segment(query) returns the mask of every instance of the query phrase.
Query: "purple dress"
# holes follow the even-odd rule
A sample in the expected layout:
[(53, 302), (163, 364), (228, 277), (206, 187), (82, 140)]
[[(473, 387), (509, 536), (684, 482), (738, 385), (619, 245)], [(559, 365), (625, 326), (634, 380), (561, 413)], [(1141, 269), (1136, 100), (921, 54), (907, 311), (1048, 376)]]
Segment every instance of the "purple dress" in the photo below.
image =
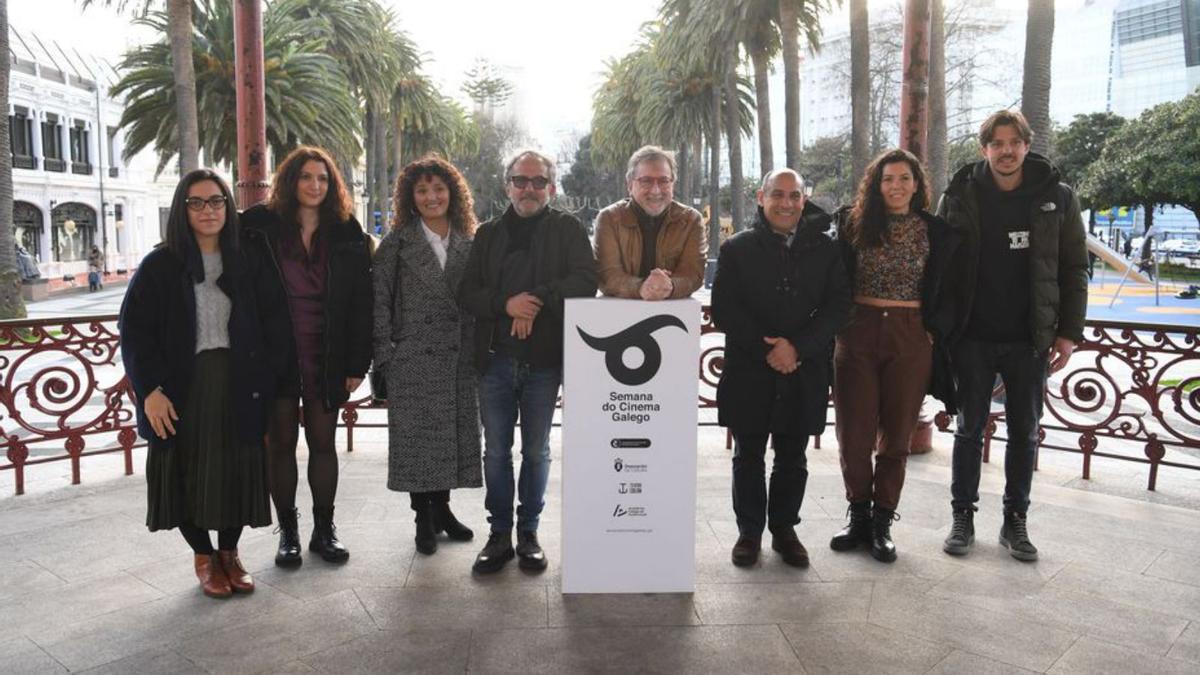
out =
[(326, 228), (320, 226), (312, 237), (309, 250), (305, 250), (297, 228), (292, 234), (286, 234), (279, 239), (279, 258), (291, 316), (300, 374), (300, 395), (306, 401), (321, 401), (320, 368), (323, 349), (324, 317), (324, 302), (328, 261)]

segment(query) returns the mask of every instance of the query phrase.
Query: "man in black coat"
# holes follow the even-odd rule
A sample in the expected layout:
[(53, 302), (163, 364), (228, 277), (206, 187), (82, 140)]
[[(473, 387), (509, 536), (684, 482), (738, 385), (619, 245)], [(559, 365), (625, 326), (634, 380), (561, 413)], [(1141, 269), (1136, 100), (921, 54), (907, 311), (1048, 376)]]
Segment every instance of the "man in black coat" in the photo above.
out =
[[(549, 474), (550, 456), (548, 440), (562, 376), (564, 300), (570, 297), (594, 297), (599, 277), (584, 226), (574, 216), (548, 206), (555, 193), (555, 162), (540, 153), (525, 150), (509, 161), (505, 173), (510, 206), (502, 215), (481, 225), (475, 236), (459, 291), (459, 304), (476, 318), (474, 349), (475, 363), (480, 373), (479, 400), (484, 436), (485, 505), (489, 512), (490, 536), (472, 568), (479, 573), (498, 572), (514, 555), (512, 541), (514, 492), (520, 503), (516, 511), (517, 545), (515, 551), (523, 570), (542, 571), (548, 562), (536, 536)], [(522, 459), (518, 483), (514, 486), (512, 447), (518, 417), (520, 421)]]
[[(772, 546), (790, 566), (807, 567), (809, 555), (795, 533), (808, 475), (805, 453), (808, 437), (824, 431), (831, 374), (832, 339), (848, 317), (852, 296), (841, 255), (828, 233), (831, 217), (806, 199), (804, 179), (790, 168), (768, 173), (756, 197), (760, 206), (754, 226), (733, 236), (722, 245), (712, 292), (712, 316), (726, 337), (724, 370), (717, 390), (719, 423), (731, 430), (735, 443), (733, 462), (733, 504), (740, 535), (731, 555), (734, 565), (749, 566), (757, 561), (764, 526), (772, 531)], [(765, 483), (764, 458), (768, 436), (775, 451), (769, 490)]]

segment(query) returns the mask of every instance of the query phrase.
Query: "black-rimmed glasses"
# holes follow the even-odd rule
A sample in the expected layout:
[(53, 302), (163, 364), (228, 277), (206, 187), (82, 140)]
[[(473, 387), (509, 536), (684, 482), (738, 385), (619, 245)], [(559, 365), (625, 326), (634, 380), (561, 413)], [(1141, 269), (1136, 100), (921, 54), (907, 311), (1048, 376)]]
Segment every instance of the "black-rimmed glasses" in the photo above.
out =
[(515, 187), (519, 189), (525, 189), (532, 185), (533, 188), (537, 190), (545, 189), (550, 182), (548, 178), (542, 176), (532, 177), (519, 175), (509, 176), (509, 182)]
[(224, 209), (227, 201), (225, 196), (221, 195), (217, 195), (206, 199), (197, 197), (190, 197), (185, 200), (186, 205), (189, 210), (198, 212), (203, 210), (206, 205), (214, 211), (218, 211)]

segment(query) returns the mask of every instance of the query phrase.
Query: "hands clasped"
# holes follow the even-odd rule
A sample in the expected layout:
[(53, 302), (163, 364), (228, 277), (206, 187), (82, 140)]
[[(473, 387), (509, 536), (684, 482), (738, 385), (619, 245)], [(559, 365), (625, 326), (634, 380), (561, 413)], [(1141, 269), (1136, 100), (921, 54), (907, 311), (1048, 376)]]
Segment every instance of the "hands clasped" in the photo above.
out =
[(644, 300), (661, 300), (669, 298), (674, 288), (674, 285), (671, 279), (671, 271), (659, 268), (654, 268), (639, 287), (639, 295)]
[(522, 340), (526, 339), (532, 332), (533, 323), (543, 304), (542, 300), (529, 292), (523, 292), (509, 298), (506, 303), (505, 308), (506, 313), (512, 318), (512, 327), (509, 334)]
[(764, 341), (772, 347), (766, 357), (768, 363), (773, 369), (782, 374), (791, 374), (800, 366), (801, 361), (792, 343), (784, 337), (763, 337)]

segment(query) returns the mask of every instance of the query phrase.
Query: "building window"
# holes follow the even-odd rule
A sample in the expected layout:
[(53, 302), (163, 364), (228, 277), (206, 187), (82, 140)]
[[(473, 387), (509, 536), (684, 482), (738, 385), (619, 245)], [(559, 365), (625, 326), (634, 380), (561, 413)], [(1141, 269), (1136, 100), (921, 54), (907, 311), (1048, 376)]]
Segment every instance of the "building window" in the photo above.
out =
[(116, 244), (118, 253), (123, 253), (122, 241), (124, 234), (124, 221), (123, 204), (118, 203), (114, 205), (114, 227), (116, 231)]
[(85, 260), (94, 240), (96, 224), (96, 211), (85, 204), (71, 202), (58, 205), (52, 209), (51, 217), (52, 223), (52, 242), (54, 261), (59, 262), (71, 262)]
[(92, 167), (90, 163), (88, 141), (88, 131), (84, 122), (76, 120), (70, 131), (70, 145), (72, 164), (72, 173), (90, 176)]
[(118, 163), (118, 159), (115, 152), (116, 144), (115, 140), (118, 132), (117, 128), (111, 126), (106, 128), (106, 154), (109, 168), (108, 173), (109, 177), (115, 178), (119, 176)]
[(43, 228), (43, 215), (39, 208), (30, 203), (22, 201), (13, 201), (13, 218), (15, 237), (16, 242), (29, 253), (39, 260), (41, 255), (40, 247), (41, 235)]
[(32, 121), (28, 109), (20, 106), (14, 106), (14, 114), (9, 117), (13, 167), (24, 169), (37, 169), (37, 163), (33, 155)]
[(1115, 20), (1119, 44), (1124, 45), (1182, 32), (1183, 23), (1181, 3), (1176, 0), (1167, 0), (1163, 2), (1148, 4), (1117, 12)]
[(58, 115), (47, 113), (46, 120), (41, 125), (43, 154), (45, 169), (49, 171), (63, 172), (66, 168), (63, 152), (61, 126)]

